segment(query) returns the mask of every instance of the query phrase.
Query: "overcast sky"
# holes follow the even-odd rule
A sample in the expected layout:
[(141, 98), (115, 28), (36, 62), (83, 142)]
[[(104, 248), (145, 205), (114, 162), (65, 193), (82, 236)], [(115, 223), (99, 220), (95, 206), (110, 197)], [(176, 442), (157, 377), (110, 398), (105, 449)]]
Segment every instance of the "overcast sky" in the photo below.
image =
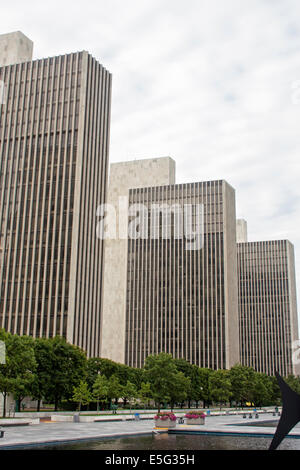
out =
[(56, 1), (10, 0), (1, 4), (0, 33), (19, 30), (34, 41), (34, 59), (88, 49), (113, 75), (110, 162), (143, 158), (170, 156), (177, 161), (177, 183), (186, 182), (225, 179), (236, 189), (237, 216), (247, 219), (249, 240), (288, 239), (295, 245), (298, 286), (300, 279), (300, 21), (300, 0), (138, 0)]

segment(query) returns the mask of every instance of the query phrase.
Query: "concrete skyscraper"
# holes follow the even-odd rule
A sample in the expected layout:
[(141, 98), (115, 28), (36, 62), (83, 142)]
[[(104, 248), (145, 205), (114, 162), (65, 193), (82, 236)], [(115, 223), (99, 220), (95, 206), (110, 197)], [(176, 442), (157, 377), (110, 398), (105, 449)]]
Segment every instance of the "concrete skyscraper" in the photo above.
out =
[(129, 189), (138, 187), (167, 185), (175, 183), (175, 161), (167, 156), (162, 158), (137, 160), (128, 162), (114, 163), (110, 165), (109, 187), (107, 201), (116, 210), (116, 236), (105, 240), (105, 264), (104, 287), (103, 321), (101, 331), (102, 344), (101, 349), (101, 356), (109, 358), (117, 362), (124, 363), (125, 359), (126, 308), (127, 278), (128, 246), (128, 217)]
[[(224, 181), (214, 181), (185, 184), (175, 184), (174, 162), (166, 159), (153, 159), (114, 164), (111, 171), (108, 202), (116, 203), (116, 196), (121, 193), (126, 196), (128, 208), (139, 208), (143, 213), (146, 229), (142, 237), (127, 236), (125, 240), (106, 240), (106, 270), (110, 270), (110, 277), (105, 276), (103, 324), (102, 356), (140, 368), (149, 354), (156, 354), (162, 351), (168, 352), (177, 358), (183, 358), (202, 367), (227, 368), (239, 361), (236, 241), (235, 193), (232, 187)], [(202, 245), (193, 249), (187, 248), (187, 237), (175, 236), (177, 226), (176, 209), (183, 214), (183, 221), (190, 218), (193, 225), (197, 219), (196, 208), (202, 206)], [(156, 235), (152, 230), (152, 210), (168, 209), (167, 219), (160, 213)], [(183, 213), (184, 206), (191, 207), (190, 215)], [(114, 271), (119, 272), (118, 276), (113, 275)], [(169, 230), (170, 238), (165, 235)], [(121, 252), (116, 248), (122, 246)]]
[(293, 342), (298, 339), (298, 327), (295, 272), (294, 249), (293, 245), (287, 240), (266, 241), (238, 243), (238, 281), (239, 303), (240, 343), (240, 362), (244, 365), (253, 367), (256, 371), (273, 375), (276, 370), (284, 376), (299, 373), (298, 365), (293, 362)]
[(0, 326), (13, 333), (49, 337), (62, 334), (69, 341), (85, 349), (89, 356), (100, 356), (100, 327), (102, 307), (103, 265), (103, 241), (96, 237), (96, 208), (105, 202), (107, 187), (111, 87), (111, 75), (98, 61), (85, 51), (36, 60), (32, 61), (32, 42), (19, 32), (0, 36), (0, 82), (4, 83), (5, 99), (0, 106), (0, 240), (2, 251), (0, 270)]

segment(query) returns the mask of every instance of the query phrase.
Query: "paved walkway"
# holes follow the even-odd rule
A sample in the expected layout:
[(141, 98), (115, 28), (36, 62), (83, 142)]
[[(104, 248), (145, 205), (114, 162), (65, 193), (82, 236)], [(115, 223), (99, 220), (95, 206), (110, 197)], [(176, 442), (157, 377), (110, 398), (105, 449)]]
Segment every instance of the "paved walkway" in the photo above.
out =
[[(277, 426), (271, 426), (267, 424), (276, 421), (276, 422), (281, 418), (278, 416), (273, 416), (272, 413), (265, 413), (259, 414), (259, 418), (257, 419), (253, 417), (249, 419), (249, 411), (244, 419), (242, 415), (218, 416), (213, 416), (206, 419), (204, 425), (197, 426), (177, 425), (175, 429), (169, 431), (172, 433), (183, 433), (183, 434), (193, 432), (201, 434), (228, 435), (237, 435), (264, 436), (273, 437)], [(300, 423), (288, 434), (292, 437), (300, 438)], [(266, 422), (266, 426), (262, 425)]]
[(153, 420), (147, 421), (119, 422), (76, 423), (42, 423), (38, 425), (2, 428), (5, 432), (4, 437), (0, 439), (0, 449), (7, 448), (12, 446), (33, 445), (52, 442), (52, 443), (77, 440), (114, 437), (136, 435), (151, 434), (153, 430)]
[[(154, 425), (153, 420), (142, 420), (140, 421), (99, 422), (93, 423), (81, 423), (65, 422), (43, 423), (36, 425), (3, 428), (5, 432), (4, 438), (0, 439), (0, 449), (7, 448), (40, 444), (47, 443), (55, 443), (78, 440), (86, 440), (125, 436), (151, 434), (154, 430)], [(259, 415), (259, 419), (249, 418), (244, 419), (242, 415), (217, 416), (213, 416), (206, 418), (205, 425), (199, 426), (188, 426), (184, 424), (177, 424), (176, 429), (169, 432), (184, 433), (191, 433), (231, 435), (246, 435), (257, 436), (262, 435), (272, 437), (275, 431), (275, 427), (265, 426), (261, 427), (255, 425), (266, 421), (267, 422), (278, 420), (278, 416), (274, 417), (271, 413), (264, 413)], [(300, 424), (290, 432), (289, 436), (300, 438)], [(159, 432), (165, 432), (163, 429)]]

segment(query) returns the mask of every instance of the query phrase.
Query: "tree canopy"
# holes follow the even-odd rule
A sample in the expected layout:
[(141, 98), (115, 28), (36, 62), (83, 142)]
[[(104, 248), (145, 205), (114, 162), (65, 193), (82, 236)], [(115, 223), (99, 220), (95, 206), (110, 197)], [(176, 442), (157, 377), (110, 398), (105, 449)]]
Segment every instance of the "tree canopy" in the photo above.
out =
[[(257, 372), (252, 368), (237, 363), (228, 370), (215, 370), (199, 367), (181, 358), (173, 359), (172, 355), (164, 352), (146, 357), (144, 368), (135, 368), (104, 358), (87, 358), (84, 351), (68, 342), (62, 337), (32, 339), (33, 337), (13, 335), (2, 329), (0, 333), (0, 341), (5, 342), (6, 362), (0, 365), (0, 390), (4, 399), (3, 415), (5, 416), (7, 396), (11, 394), (20, 405), (25, 396), (29, 396), (38, 401), (38, 411), (41, 400), (54, 404), (56, 411), (62, 402), (73, 406), (75, 400), (80, 407), (93, 401), (99, 408), (99, 401), (105, 404), (122, 399), (123, 406), (134, 400), (144, 406), (154, 400), (160, 411), (162, 405), (172, 407), (187, 402), (188, 406), (193, 402), (198, 406), (199, 401), (206, 407), (213, 403), (231, 403), (242, 406), (252, 402), (255, 406), (276, 405), (280, 404), (280, 391), (275, 377)], [(296, 392), (300, 393), (300, 378), (290, 375), (284, 379)]]

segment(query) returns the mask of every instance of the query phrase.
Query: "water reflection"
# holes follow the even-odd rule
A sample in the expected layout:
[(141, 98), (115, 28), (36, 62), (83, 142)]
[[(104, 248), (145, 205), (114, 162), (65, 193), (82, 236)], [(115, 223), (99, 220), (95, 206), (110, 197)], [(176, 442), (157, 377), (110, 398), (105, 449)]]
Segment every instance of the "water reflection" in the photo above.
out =
[[(97, 440), (67, 444), (40, 446), (39, 449), (56, 450), (267, 450), (272, 439), (263, 437), (229, 436), (215, 436), (199, 435), (195, 436), (187, 435), (174, 435), (163, 434), (147, 436)], [(277, 449), (280, 450), (300, 450), (300, 439), (286, 438)]]

